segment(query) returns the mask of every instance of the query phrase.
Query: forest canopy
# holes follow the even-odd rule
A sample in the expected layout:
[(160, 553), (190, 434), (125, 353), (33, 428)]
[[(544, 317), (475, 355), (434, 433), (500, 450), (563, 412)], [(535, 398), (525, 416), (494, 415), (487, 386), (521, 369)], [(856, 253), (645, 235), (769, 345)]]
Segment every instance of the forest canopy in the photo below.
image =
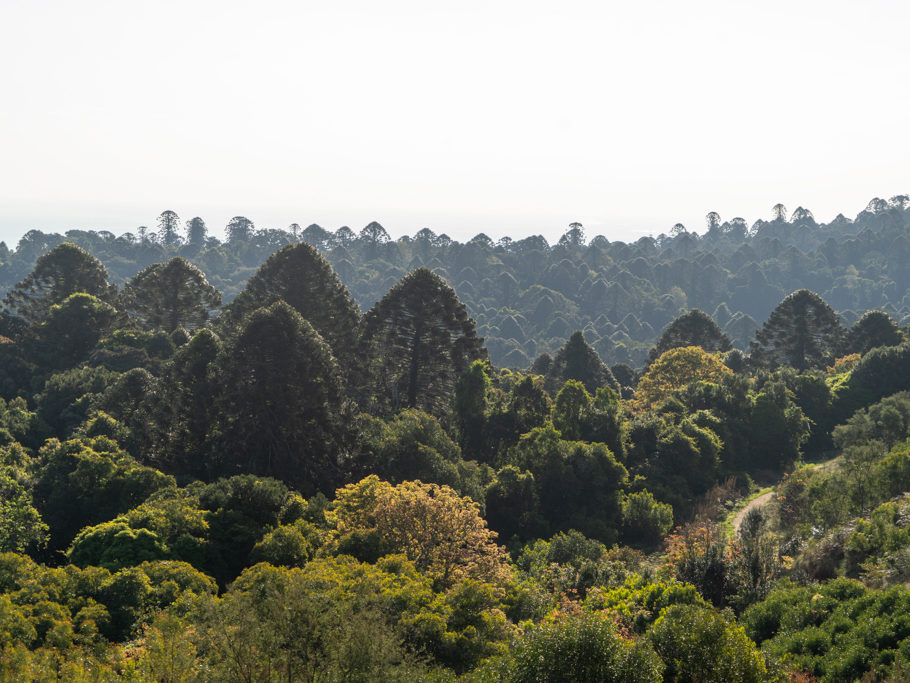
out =
[(910, 199), (875, 200), (856, 217), (819, 225), (805, 208), (753, 225), (712, 215), (703, 236), (679, 228), (630, 244), (586, 237), (577, 223), (553, 246), (541, 238), (455, 241), (426, 229), (394, 241), (378, 222), (361, 229), (261, 229), (243, 215), (231, 219), (224, 243), (209, 236), (204, 220), (163, 212), (156, 231), (27, 233), (13, 251), (0, 243), (0, 521), (0, 679), (164, 681), (335, 680), (599, 680), (782, 681), (905, 680), (910, 652), (910, 526), (910, 270)]

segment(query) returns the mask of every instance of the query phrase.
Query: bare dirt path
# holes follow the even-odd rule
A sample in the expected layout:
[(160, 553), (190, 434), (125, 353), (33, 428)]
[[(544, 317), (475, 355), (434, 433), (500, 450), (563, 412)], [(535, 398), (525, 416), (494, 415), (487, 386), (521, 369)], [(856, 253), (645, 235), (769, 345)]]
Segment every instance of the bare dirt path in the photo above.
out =
[(774, 490), (771, 490), (753, 499), (737, 513), (733, 520), (732, 524), (734, 536), (738, 534), (740, 528), (747, 514), (752, 510), (760, 509), (772, 501), (774, 496)]

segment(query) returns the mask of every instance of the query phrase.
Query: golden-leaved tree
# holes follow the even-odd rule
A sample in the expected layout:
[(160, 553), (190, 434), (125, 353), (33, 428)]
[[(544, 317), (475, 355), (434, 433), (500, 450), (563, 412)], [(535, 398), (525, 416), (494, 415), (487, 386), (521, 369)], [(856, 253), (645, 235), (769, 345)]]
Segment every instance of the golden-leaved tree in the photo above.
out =
[(488, 529), (476, 502), (467, 497), (460, 497), (451, 487), (412, 481), (407, 481), (395, 486), (372, 475), (360, 481), (337, 490), (334, 513), (337, 523), (337, 539), (340, 544), (353, 535), (371, 534), (385, 553), (403, 553), (419, 570), (428, 573), (440, 586), (447, 587), (465, 578), (496, 582), (509, 578), (509, 566), (505, 550), (495, 542), (496, 533)]
[(642, 377), (636, 389), (633, 403), (637, 408), (646, 409), (654, 406), (670, 396), (673, 392), (683, 388), (692, 382), (701, 381), (717, 383), (725, 376), (733, 374), (731, 370), (722, 362), (718, 356), (707, 352), (699, 346), (686, 346), (672, 349), (664, 353), (649, 366), (648, 370)]

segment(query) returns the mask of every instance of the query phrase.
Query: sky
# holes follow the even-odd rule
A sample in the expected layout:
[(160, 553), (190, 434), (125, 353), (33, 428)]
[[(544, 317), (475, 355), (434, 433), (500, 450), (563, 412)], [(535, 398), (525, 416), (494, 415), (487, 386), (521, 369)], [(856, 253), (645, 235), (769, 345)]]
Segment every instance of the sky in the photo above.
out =
[(233, 215), (247, 215), (260, 229), (317, 223), (329, 229), (378, 221), (395, 237), (427, 227), (455, 238), (543, 235), (554, 241), (575, 220), (588, 232), (621, 241), (668, 231), (677, 221), (702, 232), (707, 211), (753, 220), (770, 217), (773, 204), (809, 207), (820, 221), (860, 212), (871, 197), (910, 193), (908, 117), (910, 110), (910, 3), (896, 0), (807, 0), (740, 2), (705, 0), (620, 2), (446, 1), (170, 0), (142, 3), (119, 0), (1, 0), (0, 13), (0, 238), (12, 245), (26, 230), (106, 229), (118, 233), (149, 225), (167, 208), (186, 219), (201, 215), (216, 235)]

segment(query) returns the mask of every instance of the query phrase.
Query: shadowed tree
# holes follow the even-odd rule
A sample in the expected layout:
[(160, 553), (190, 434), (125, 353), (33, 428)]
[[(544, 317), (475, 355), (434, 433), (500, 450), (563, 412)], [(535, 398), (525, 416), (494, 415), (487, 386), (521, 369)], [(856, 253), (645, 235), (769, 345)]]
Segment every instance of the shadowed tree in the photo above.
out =
[(363, 228), (359, 235), (360, 238), (370, 242), (381, 243), (388, 243), (391, 239), (386, 230), (378, 222), (374, 221)]
[(82, 292), (95, 296), (104, 301), (111, 301), (115, 295), (115, 290), (108, 282), (107, 271), (99, 260), (81, 248), (71, 243), (65, 242), (53, 248), (38, 259), (32, 272), (9, 292), (3, 302), (4, 313), (17, 318), (26, 325), (43, 321), (52, 306), (62, 303), (71, 294)]
[(279, 301), (266, 308), (256, 310), (245, 319), (237, 335), (226, 343), (218, 363), (218, 421), (215, 454), (221, 461), (215, 464), (221, 475), (243, 472), (282, 479), (308, 495), (321, 491), (329, 491), (337, 483), (338, 457), (343, 447), (343, 393), (341, 375), (329, 348), (314, 328), (286, 303)]
[(425, 268), (419, 268), (400, 280), (364, 317), (361, 358), (368, 378), (364, 385), (370, 393), (362, 398), (365, 404), (374, 403), (373, 407), (381, 411), (415, 407), (437, 415), (447, 412), (457, 378), (476, 360), (487, 360), (487, 354), (482, 338), (477, 337), (475, 324), (451, 287), (437, 275)]
[(280, 300), (285, 302), (309, 322), (328, 344), (335, 355), (344, 363), (351, 359), (352, 352), (355, 347), (360, 316), (355, 302), (327, 260), (305, 241), (296, 244), (284, 246), (270, 256), (248, 282), (246, 287), (227, 308), (223, 316), (223, 326), (236, 325), (249, 312)]
[(720, 227), (721, 218), (719, 214), (714, 211), (710, 211), (706, 216), (706, 223), (709, 230), (716, 230)]
[(535, 428), (543, 426), (551, 410), (551, 400), (541, 384), (532, 377), (525, 377), (519, 382), (513, 386), (509, 404), (509, 412), (514, 418), (517, 435), (523, 434)]
[(906, 341), (904, 335), (892, 319), (885, 313), (878, 310), (866, 312), (847, 333), (846, 345), (848, 352), (864, 354), (873, 348), (887, 346), (896, 346)]
[(583, 226), (580, 222), (574, 222), (569, 224), (567, 232), (563, 234), (558, 243), (558, 244), (568, 246), (584, 246), (585, 242), (585, 234)]
[(194, 246), (200, 246), (204, 245), (207, 237), (208, 229), (203, 219), (199, 217), (195, 217), (187, 222), (186, 226), (188, 243)]
[(459, 379), (456, 385), (453, 404), (453, 418), (458, 431), (459, 440), (465, 459), (486, 460), (485, 446), (486, 436), (486, 414), (488, 406), (488, 397), (490, 390), (490, 380), (486, 372), (485, 362), (475, 361)]
[(311, 224), (300, 233), (298, 241), (303, 241), (310, 244), (319, 250), (327, 250), (333, 246), (334, 235), (329, 231), (316, 224)]
[(800, 206), (793, 213), (791, 219), (792, 223), (796, 224), (805, 222), (806, 223), (815, 224), (814, 214), (811, 211)]
[(127, 283), (122, 294), (123, 307), (137, 322), (141, 328), (150, 330), (159, 329), (171, 332), (179, 327), (193, 330), (206, 326), (212, 312), (220, 306), (221, 300), (220, 293), (208, 283), (204, 273), (181, 257), (174, 257), (165, 264), (154, 264), (142, 270)]
[(221, 340), (211, 330), (202, 330), (178, 350), (152, 398), (154, 421), (161, 430), (155, 435), (162, 458), (173, 471), (201, 478), (208, 474), (209, 465), (207, 452), (211, 429), (215, 420), (213, 398), (218, 393), (218, 382), (215, 362), (222, 350)]
[(180, 220), (178, 215), (173, 210), (164, 210), (158, 218), (158, 241), (168, 247), (176, 246), (180, 241), (180, 237), (178, 232)]
[(59, 304), (52, 306), (45, 321), (34, 329), (34, 341), (28, 345), (28, 353), (41, 369), (60, 370), (73, 367), (87, 358), (98, 342), (123, 316), (112, 306), (91, 295), (83, 293), (75, 293)]
[(254, 223), (249, 219), (243, 216), (236, 216), (231, 219), (226, 227), (226, 235), (228, 243), (249, 242), (253, 235), (255, 228)]
[(731, 349), (732, 345), (729, 339), (711, 317), (699, 309), (694, 309), (676, 318), (664, 331), (656, 346), (650, 352), (648, 362), (652, 362), (665, 352), (671, 349), (689, 346), (699, 346), (709, 353), (725, 352)]
[(781, 203), (776, 203), (772, 208), (772, 212), (774, 216), (774, 220), (782, 222), (786, 222), (788, 213), (786, 206)]
[(619, 385), (608, 366), (604, 364), (597, 353), (586, 341), (581, 331), (576, 331), (554, 357), (547, 373), (547, 388), (554, 394), (566, 380), (575, 380), (581, 382), (590, 393), (595, 393), (599, 387), (608, 386), (618, 393), (620, 389)]
[(756, 333), (756, 340), (751, 343), (751, 354), (753, 363), (767, 367), (789, 365), (799, 370), (804, 370), (811, 367), (822, 367), (832, 364), (841, 343), (843, 332), (836, 314), (820, 296), (804, 288), (794, 292), (785, 298), (773, 311), (761, 330)]

